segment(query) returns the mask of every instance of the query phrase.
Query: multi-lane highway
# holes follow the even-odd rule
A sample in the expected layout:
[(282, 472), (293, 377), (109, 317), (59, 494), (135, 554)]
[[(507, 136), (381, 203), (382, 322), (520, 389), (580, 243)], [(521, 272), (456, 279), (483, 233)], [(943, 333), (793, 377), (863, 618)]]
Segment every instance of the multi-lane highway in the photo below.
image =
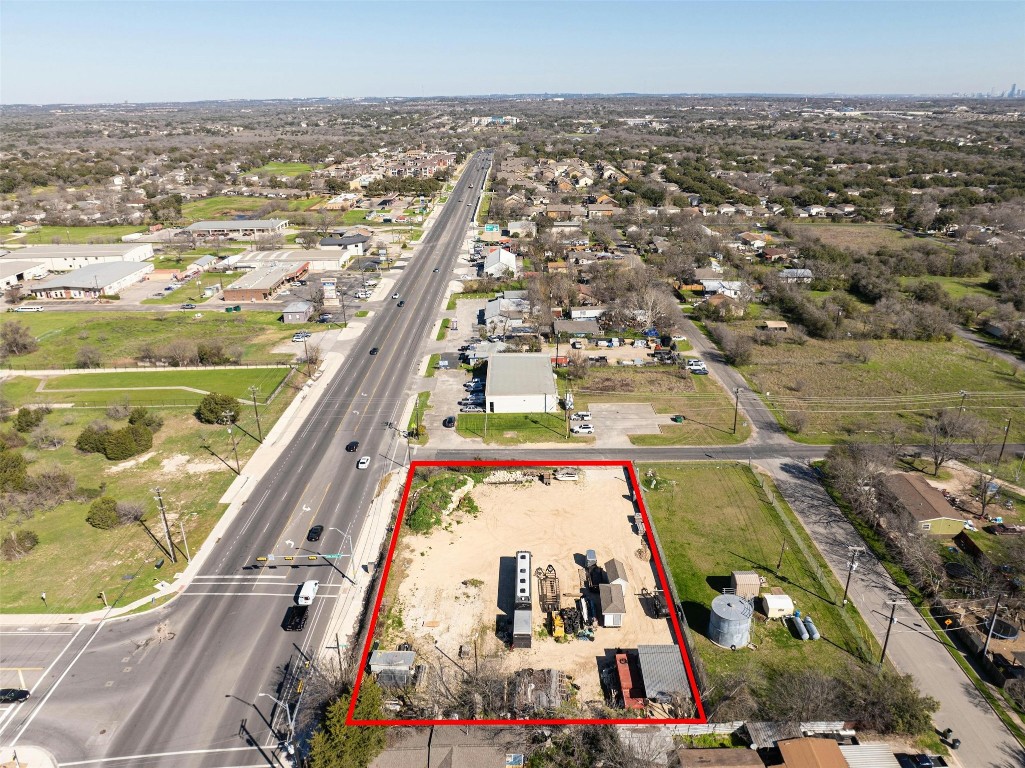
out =
[[(257, 556), (339, 552), (345, 530), (356, 540), (383, 473), (402, 465), (405, 448), (391, 422), (397, 422), (410, 394), (426, 336), (433, 324), (486, 179), (488, 155), (480, 152), (468, 161), (466, 169), (392, 289), (401, 299), (388, 299), (374, 316), (288, 446), (257, 484), (227, 533), (216, 542), (201, 571), (181, 596), (164, 608), (135, 618), (110, 621), (81, 633), (29, 702), (3, 724), (2, 742), (44, 745), (62, 763), (122, 766), (240, 766), (268, 764), (276, 745), (271, 726), (285, 723), (269, 693), (275, 695), (285, 667), (318, 650), (334, 601), (345, 587), (343, 572), (360, 564), (319, 559), (297, 567), (252, 568)], [(300, 582), (317, 578), (322, 586), (304, 633), (284, 632), (280, 624)], [(314, 545), (306, 543), (306, 532), (313, 523), (326, 526), (324, 537)], [(357, 470), (356, 462), (363, 455), (372, 457), (368, 470)], [(360, 441), (359, 451), (348, 454), (343, 447), (352, 440)]]

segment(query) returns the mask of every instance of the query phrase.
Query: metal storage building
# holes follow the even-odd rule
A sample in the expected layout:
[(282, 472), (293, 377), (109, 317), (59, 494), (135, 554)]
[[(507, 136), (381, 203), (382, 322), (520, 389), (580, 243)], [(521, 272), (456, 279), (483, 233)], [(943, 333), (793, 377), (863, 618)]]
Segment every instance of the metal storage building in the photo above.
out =
[(0, 255), (3, 260), (28, 260), (42, 262), (49, 271), (60, 272), (103, 263), (140, 262), (153, 256), (153, 246), (149, 243), (130, 244), (82, 245), (71, 244), (65, 245), (46, 245), (28, 246)]
[(306, 273), (307, 267), (305, 261), (300, 267), (284, 266), (268, 267), (254, 270), (234, 282), (225, 288), (223, 292), (225, 301), (229, 302), (252, 301), (261, 301), (270, 299), (274, 294), (285, 282)]
[(731, 586), (736, 594), (741, 597), (748, 598), (753, 598), (758, 596), (761, 590), (761, 580), (756, 571), (733, 571), (731, 575)]
[(313, 305), (307, 301), (296, 301), (288, 304), (283, 311), (283, 322), (287, 324), (304, 323), (308, 321), (313, 311)]
[(128, 286), (143, 280), (147, 274), (153, 271), (153, 264), (148, 262), (110, 262), (95, 264), (77, 269), (67, 273), (54, 276), (38, 284), (29, 287), (29, 291), (36, 297), (55, 299), (97, 298), (102, 295), (115, 295)]
[(691, 695), (685, 667), (683, 662), (680, 648), (673, 644), (662, 644), (660, 645), (638, 645), (638, 655), (645, 696), (649, 700), (667, 703), (673, 700), (690, 699)]
[(499, 353), (489, 356), (485, 390), (486, 409), (490, 413), (544, 413), (558, 411), (559, 399), (550, 357), (544, 354)]
[(403, 686), (410, 683), (414, 675), (415, 659), (415, 651), (374, 651), (370, 656), (368, 664), (370, 672), (375, 675), (378, 683), (382, 685)]

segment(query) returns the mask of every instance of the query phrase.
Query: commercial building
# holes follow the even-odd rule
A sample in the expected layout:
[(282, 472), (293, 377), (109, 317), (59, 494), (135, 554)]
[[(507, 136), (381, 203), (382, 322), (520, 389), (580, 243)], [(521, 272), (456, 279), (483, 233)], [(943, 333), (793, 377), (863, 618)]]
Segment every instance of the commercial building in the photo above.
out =
[(290, 265), (267, 267), (256, 269), (245, 275), (225, 288), (223, 292), (224, 300), (228, 302), (255, 301), (267, 301), (287, 282), (298, 278), (306, 273), (307, 267), (305, 261), (302, 265), (295, 267)]
[(34, 279), (39, 279), (46, 276), (47, 272), (45, 265), (41, 262), (0, 259), (0, 290), (5, 290), (19, 283)]
[(296, 301), (288, 304), (283, 311), (283, 322), (287, 324), (304, 323), (308, 321), (313, 311), (313, 304), (307, 301)]
[(545, 354), (500, 353), (489, 356), (485, 390), (486, 410), (491, 413), (538, 413), (553, 412), (558, 409), (559, 399), (550, 357)]
[(96, 264), (52, 277), (28, 288), (36, 298), (61, 299), (77, 299), (116, 295), (126, 287), (143, 280), (148, 273), (153, 271), (152, 263), (120, 262)]
[(258, 251), (240, 255), (233, 261), (234, 265), (252, 269), (276, 266), (287, 266), (298, 267), (306, 263), (308, 272), (338, 271), (344, 267), (348, 257), (335, 250), (314, 250), (284, 250)]
[(288, 225), (288, 220), (274, 219), (267, 220), (203, 221), (192, 224), (184, 229), (197, 237), (204, 238), (246, 238), (250, 239), (275, 233), (282, 233)]
[(342, 251), (347, 257), (360, 256), (364, 256), (364, 249), (370, 238), (365, 235), (359, 234), (346, 234), (342, 235), (334, 235), (323, 238), (319, 242), (320, 249), (336, 249)]
[(26, 261), (41, 262), (50, 272), (63, 272), (94, 264), (125, 262), (140, 262), (153, 257), (153, 245), (148, 243), (85, 245), (47, 245), (29, 246), (0, 255), (0, 261)]

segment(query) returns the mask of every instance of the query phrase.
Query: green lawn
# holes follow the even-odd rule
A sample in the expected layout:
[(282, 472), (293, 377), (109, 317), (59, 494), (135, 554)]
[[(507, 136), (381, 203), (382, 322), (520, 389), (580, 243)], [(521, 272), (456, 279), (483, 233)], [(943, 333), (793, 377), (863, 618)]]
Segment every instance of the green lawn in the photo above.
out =
[(878, 223), (835, 223), (824, 221), (790, 221), (788, 225), (815, 236), (825, 244), (846, 250), (872, 253), (883, 247), (895, 250), (902, 250), (908, 248), (917, 242), (928, 242), (948, 249), (952, 248), (948, 242), (935, 238), (919, 238), (907, 233), (899, 231), (894, 225)]
[[(960, 390), (969, 392), (965, 407), (990, 421), (995, 427), (1025, 403), (1025, 377), (1010, 365), (958, 339), (949, 342), (877, 341), (810, 341), (802, 345), (754, 346), (753, 362), (740, 369), (750, 384), (790, 427), (796, 419), (806, 421), (794, 438), (806, 442), (827, 442), (857, 434), (871, 436), (892, 427), (906, 429), (905, 441), (922, 440), (921, 427), (923, 416), (939, 408), (960, 406)], [(1025, 422), (1012, 424), (1011, 441), (1019, 442), (1025, 439)]]
[(467, 299), (478, 299), (482, 298), (489, 299), (496, 297), (496, 292), (492, 291), (490, 292), (479, 292), (457, 293), (452, 294), (447, 305), (447, 310), (455, 310), (457, 305), (457, 301)]
[[(259, 387), (259, 399), (264, 400), (274, 391), (290, 370), (287, 365), (274, 368), (243, 368), (181, 371), (177, 370), (132, 371), (110, 373), (81, 373), (56, 376), (47, 380), (45, 387), (47, 394), (70, 390), (107, 389), (116, 395), (112, 401), (130, 398), (148, 393), (125, 391), (135, 388), (166, 388), (174, 398), (199, 400), (203, 395), (180, 388), (188, 387), (206, 392), (216, 392), (233, 395), (241, 399), (251, 400), (250, 386)], [(78, 399), (91, 400), (104, 393), (82, 391), (75, 394)]]
[(175, 254), (167, 254), (153, 257), (150, 261), (154, 266), (154, 270), (183, 270), (199, 257), (199, 254), (192, 254), (186, 255), (183, 253), (180, 258)]
[(279, 312), (251, 311), (246, 307), (242, 312), (229, 314), (222, 311), (204, 311), (201, 318), (195, 318), (192, 312), (151, 313), (131, 312), (45, 312), (3, 316), (0, 322), (21, 322), (28, 326), (39, 342), (39, 349), (31, 354), (8, 358), (6, 365), (15, 369), (46, 369), (74, 367), (78, 350), (85, 345), (99, 349), (103, 366), (130, 365), (145, 345), (160, 347), (182, 338), (197, 342), (219, 342), (226, 348), (241, 347), (244, 362), (273, 362), (291, 360), (291, 354), (271, 353), (271, 348), (290, 337), (294, 330), (281, 325)]
[(451, 321), (447, 318), (443, 318), (439, 330), (437, 334), (437, 340), (443, 340), (446, 338)]
[(315, 167), (305, 163), (295, 162), (270, 162), (262, 166), (246, 172), (248, 174), (263, 174), (277, 176), (283, 176), (294, 177), (313, 171)]
[(367, 310), (359, 310), (355, 313), (355, 317), (360, 318), (367, 317), (371, 313)]
[[(0, 522), (0, 536), (7, 537), (16, 529), (34, 530), (41, 542), (29, 555), (15, 562), (0, 561), (0, 610), (9, 613), (52, 613), (56, 615), (102, 609), (100, 591), (105, 592), (108, 602), (122, 605), (151, 593), (157, 580), (171, 581), (187, 565), (181, 552), (175, 566), (140, 524), (129, 524), (106, 532), (93, 528), (85, 522), (89, 500), (71, 500), (51, 509), (35, 509), (28, 520), (13, 514)], [(224, 427), (201, 425), (188, 409), (159, 409), (165, 425), (154, 437), (153, 456), (139, 465), (116, 472), (107, 471), (116, 464), (97, 454), (82, 454), (72, 446), (82, 427), (103, 415), (94, 410), (58, 409), (45, 417), (44, 424), (67, 442), (57, 450), (26, 449), (30, 476), (47, 467), (60, 467), (75, 476), (79, 489), (93, 495), (102, 492), (119, 500), (141, 503), (146, 511), (145, 525), (162, 542), (153, 488), (160, 486), (177, 550), (182, 550), (181, 525), (185, 529), (191, 553), (196, 553), (226, 507), (217, 502), (236, 475), (224, 462), (235, 463), (230, 440)], [(257, 446), (255, 418), (251, 407), (244, 409), (236, 432), (238, 457), (243, 468)], [(291, 400), (295, 390), (285, 386), (270, 405), (260, 408), (261, 425), (265, 435)], [(103, 419), (116, 428), (125, 421)], [(48, 596), (45, 607), (38, 596), (44, 590)], [(176, 457), (182, 461), (165, 465), (164, 461)], [(159, 571), (154, 565), (160, 558), (165, 561)]]
[(551, 442), (575, 443), (585, 445), (595, 442), (593, 437), (572, 435), (567, 439), (565, 417), (563, 413), (506, 414), (462, 413), (457, 416), (456, 431), (465, 438), (484, 438), (485, 443), (501, 445), (517, 445), (527, 443)]
[(215, 196), (201, 199), (186, 201), (182, 206), (182, 217), (191, 221), (223, 218), (235, 214), (246, 214), (268, 205), (271, 201), (265, 198), (237, 196)]
[[(863, 650), (876, 648), (869, 631), (850, 605), (847, 610), (851, 623), (844, 622), (834, 601), (843, 591), (789, 508), (781, 507), (802, 541), (798, 542), (770, 503), (753, 472), (741, 463), (638, 465), (645, 501), (695, 641), (695, 649), (709, 675), (712, 686), (725, 675), (758, 667), (839, 669), (845, 661), (862, 659)], [(707, 637), (711, 601), (729, 585), (733, 570), (754, 570), (768, 581), (763, 591), (779, 586), (792, 598), (797, 609), (812, 616), (824, 640), (803, 642), (793, 635), (790, 627), (756, 613), (750, 634), (754, 649), (744, 648), (735, 652), (715, 646)], [(784, 540), (787, 544), (779, 577), (775, 571)], [(650, 469), (656, 474), (656, 487), (651, 489)]]
[(485, 193), (482, 197), (477, 216), (477, 221), (478, 225), (484, 225), (487, 221), (492, 197), (492, 193)]
[(0, 240), (10, 240), (9, 244), (21, 244), (30, 245), (51, 244), (55, 242), (79, 244), (100, 243), (121, 243), (124, 235), (146, 231), (146, 227), (131, 225), (127, 226), (44, 226), (38, 231), (14, 238), (14, 227), (10, 226), (0, 227)]
[(969, 295), (976, 296), (984, 296), (996, 300), (997, 294), (985, 287), (985, 283), (990, 279), (987, 274), (979, 277), (967, 278), (935, 276), (925, 276), (913, 278), (901, 278), (901, 287), (906, 290), (909, 285), (919, 282), (930, 282), (939, 284), (946, 292), (951, 299), (955, 301)]
[(429, 403), (431, 393), (428, 391), (418, 393), (417, 400), (414, 410), (410, 417), (407, 427), (407, 431), (411, 436), (415, 434), (416, 427), (418, 420), (418, 413), (421, 426), (421, 434), (417, 437), (410, 437), (410, 443), (418, 445), (423, 445), (427, 444), (429, 437), (425, 426), (423, 426), (423, 418), (426, 411), (432, 408)]
[(353, 226), (359, 224), (367, 224), (366, 219), (367, 210), (355, 208), (355, 209), (346, 210), (342, 216), (342, 223), (346, 226)]
[(427, 378), (431, 378), (435, 376), (437, 363), (439, 362), (441, 357), (440, 353), (431, 354), (428, 360), (427, 369), (424, 375)]

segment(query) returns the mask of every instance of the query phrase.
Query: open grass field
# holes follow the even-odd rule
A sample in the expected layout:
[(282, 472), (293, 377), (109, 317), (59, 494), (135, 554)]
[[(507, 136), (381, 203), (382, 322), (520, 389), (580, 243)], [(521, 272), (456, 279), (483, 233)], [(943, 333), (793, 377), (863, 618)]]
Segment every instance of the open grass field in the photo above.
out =
[(308, 173), (315, 169), (315, 167), (305, 163), (295, 162), (270, 162), (260, 167), (251, 170), (246, 173), (253, 174), (265, 174), (277, 176), (284, 176), (293, 177)]
[(875, 223), (841, 223), (801, 221), (787, 223), (793, 228), (815, 236), (825, 244), (846, 250), (871, 253), (883, 247), (895, 250), (907, 248), (917, 242), (927, 242), (945, 247), (951, 247), (945, 241), (934, 238), (920, 238), (908, 233), (898, 231), (894, 225)]
[[(273, 392), (289, 372), (290, 367), (282, 366), (275, 368), (242, 368), (182, 371), (178, 370), (122, 371), (111, 373), (80, 373), (56, 376), (47, 380), (45, 387), (46, 393), (76, 390), (108, 390), (131, 396), (131, 390), (138, 388), (165, 388), (186, 396), (195, 395), (197, 401), (203, 396), (198, 393), (190, 393), (188, 389), (229, 394), (241, 399), (251, 400), (249, 387), (256, 386), (260, 393), (258, 399), (261, 403)], [(88, 397), (99, 393), (89, 392), (80, 392)]]
[[(803, 540), (800, 547), (768, 500), (754, 473), (745, 465), (729, 463), (638, 465), (645, 501), (695, 641), (695, 649), (709, 676), (710, 685), (728, 674), (765, 666), (786, 669), (816, 668), (828, 671), (838, 669), (845, 661), (861, 659), (863, 647), (874, 648), (869, 631), (849, 605), (856, 634), (842, 619), (829, 594), (839, 595), (843, 591), (789, 509), (782, 507)], [(733, 570), (754, 570), (768, 581), (764, 591), (780, 586), (803, 614), (810, 613), (824, 639), (817, 642), (802, 642), (780, 621), (766, 621), (758, 612), (752, 622), (751, 641), (755, 646), (733, 652), (715, 645), (707, 637), (711, 601), (729, 585)], [(788, 544), (778, 576), (775, 571), (784, 540)], [(652, 490), (649, 470), (654, 472), (656, 487)], [(803, 553), (809, 551), (816, 562), (810, 562)]]
[(966, 296), (983, 296), (994, 299), (998, 299), (998, 295), (984, 286), (989, 279), (988, 274), (977, 277), (967, 278), (958, 277), (926, 276), (914, 278), (901, 278), (901, 287), (907, 289), (909, 284), (920, 282), (933, 282), (939, 284), (946, 292), (951, 299), (955, 301)]
[(233, 196), (215, 196), (207, 198), (187, 201), (182, 205), (182, 212), (183, 218), (193, 221), (220, 218), (240, 214), (245, 214), (266, 206), (270, 201), (264, 198)]
[(544, 443), (555, 442), (587, 445), (594, 442), (594, 437), (570, 435), (567, 439), (565, 419), (563, 413), (505, 414), (461, 413), (457, 416), (456, 432), (466, 438), (483, 438), (485, 443), (499, 445), (518, 445), (530, 443)]
[(243, 362), (273, 362), (290, 360), (290, 355), (270, 352), (273, 347), (291, 336), (294, 331), (281, 325), (278, 312), (250, 311), (246, 308), (242, 313), (203, 312), (199, 319), (190, 312), (153, 314), (134, 312), (48, 312), (5, 315), (0, 322), (20, 322), (26, 324), (39, 343), (39, 349), (30, 354), (9, 358), (4, 366), (14, 369), (56, 369), (73, 368), (78, 350), (85, 345), (99, 349), (103, 366), (131, 365), (145, 345), (158, 347), (183, 338), (198, 342), (219, 342), (226, 348), (238, 346), (243, 350)]
[(354, 208), (344, 212), (341, 217), (342, 224), (346, 226), (353, 226), (359, 224), (366, 224), (366, 215), (368, 211), (364, 209)]
[[(964, 406), (997, 427), (1025, 403), (1025, 376), (1010, 365), (957, 338), (951, 342), (873, 341), (809, 341), (803, 345), (782, 344), (775, 347), (755, 346), (752, 364), (740, 368), (752, 387), (775, 412), (785, 426), (804, 420), (805, 425), (791, 436), (803, 442), (830, 442), (859, 433), (870, 437), (881, 430), (902, 428), (907, 442), (921, 441), (922, 418), (940, 408), (960, 407), (960, 390), (968, 393)], [(1025, 424), (1012, 424), (1010, 440), (1017, 443), (1025, 439)]]
[(738, 420), (737, 434), (733, 433), (734, 404), (732, 398), (707, 376), (689, 376), (676, 366), (639, 367), (590, 367), (584, 380), (573, 382), (574, 402), (576, 410), (587, 410), (592, 403), (651, 403), (656, 413), (685, 415), (684, 423), (662, 426), (662, 434), (633, 435), (629, 438), (633, 444), (644, 446), (732, 444), (743, 442), (750, 434), (750, 428), (743, 419)]
[(51, 244), (58, 241), (65, 244), (120, 243), (123, 235), (146, 231), (145, 227), (129, 225), (127, 226), (44, 226), (38, 231), (15, 237), (14, 228), (10, 226), (0, 227), (0, 240), (7, 241), (8, 245), (13, 244), (34, 245)]
[[(138, 465), (120, 467), (98, 454), (83, 454), (74, 448), (75, 439), (84, 426), (103, 415), (94, 410), (59, 409), (46, 416), (43, 424), (67, 442), (56, 450), (21, 449), (30, 461), (29, 475), (37, 474), (46, 467), (60, 467), (75, 476), (81, 496), (51, 509), (36, 509), (28, 515), (12, 514), (0, 522), (0, 537), (19, 529), (34, 530), (41, 543), (23, 559), (14, 562), (0, 561), (0, 610), (11, 613), (75, 613), (103, 608), (101, 590), (110, 603), (124, 604), (152, 593), (157, 581), (169, 581), (185, 567), (181, 531), (183, 526), (191, 553), (195, 554), (226, 507), (217, 502), (236, 475), (225, 462), (235, 463), (226, 429), (202, 424), (186, 409), (158, 409), (165, 426), (154, 435), (154, 446)], [(146, 512), (143, 524), (133, 523), (106, 532), (85, 523), (90, 497), (101, 492), (109, 496), (142, 504)], [(174, 565), (146, 529), (162, 542), (153, 487), (161, 487), (178, 556), (178, 563)], [(255, 419), (251, 409), (244, 410), (239, 426), (238, 456), (243, 466), (255, 449)], [(265, 433), (280, 416), (295, 392), (287, 387), (259, 414)], [(125, 424), (123, 420), (103, 419), (115, 427)], [(45, 607), (39, 597), (41, 590), (48, 594)], [(160, 569), (154, 567), (159, 558), (166, 560)]]

